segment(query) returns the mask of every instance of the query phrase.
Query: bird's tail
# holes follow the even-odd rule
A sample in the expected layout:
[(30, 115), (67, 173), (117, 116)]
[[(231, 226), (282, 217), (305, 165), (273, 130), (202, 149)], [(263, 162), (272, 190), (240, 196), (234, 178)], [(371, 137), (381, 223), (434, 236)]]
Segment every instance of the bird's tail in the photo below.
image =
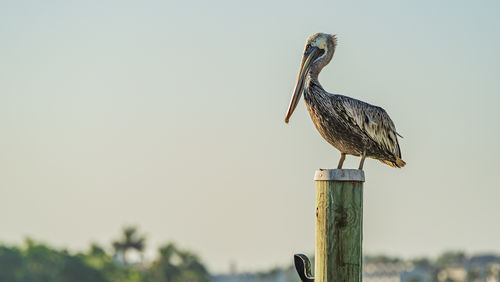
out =
[(406, 164), (406, 162), (401, 159), (402, 158), (396, 157), (396, 166), (399, 168), (401, 168), (405, 166)]
[(401, 158), (397, 157), (396, 156), (396, 160), (393, 162), (394, 161), (382, 160), (380, 161), (392, 167), (399, 168), (401, 168), (405, 166), (406, 164)]

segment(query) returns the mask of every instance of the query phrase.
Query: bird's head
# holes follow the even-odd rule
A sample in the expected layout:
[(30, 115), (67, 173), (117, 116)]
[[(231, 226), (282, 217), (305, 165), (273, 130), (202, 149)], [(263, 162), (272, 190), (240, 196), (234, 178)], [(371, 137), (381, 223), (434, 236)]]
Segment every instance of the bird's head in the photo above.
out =
[(300, 99), (304, 88), (304, 80), (307, 73), (312, 69), (317, 73), (331, 60), (336, 46), (336, 37), (337, 36), (323, 33), (316, 33), (307, 39), (305, 48), (296, 84), (285, 119), (285, 123), (289, 123), (288, 122)]

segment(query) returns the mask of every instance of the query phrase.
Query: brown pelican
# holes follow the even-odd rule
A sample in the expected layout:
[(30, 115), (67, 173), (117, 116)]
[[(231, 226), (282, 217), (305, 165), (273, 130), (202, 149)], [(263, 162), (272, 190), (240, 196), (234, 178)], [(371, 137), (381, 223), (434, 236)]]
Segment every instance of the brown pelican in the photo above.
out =
[(341, 170), (346, 154), (362, 157), (358, 168), (363, 170), (363, 164), (366, 157), (376, 159), (393, 167), (402, 167), (406, 164), (401, 158), (401, 153), (397, 138), (398, 134), (392, 121), (384, 109), (346, 96), (329, 93), (323, 89), (318, 80), (319, 73), (331, 60), (334, 54), (337, 43), (336, 36), (322, 33), (317, 33), (308, 38), (293, 95), (285, 119), (287, 124), (300, 99), (302, 92), (311, 117), (317, 129), (324, 139), (340, 151), (341, 157), (337, 168)]

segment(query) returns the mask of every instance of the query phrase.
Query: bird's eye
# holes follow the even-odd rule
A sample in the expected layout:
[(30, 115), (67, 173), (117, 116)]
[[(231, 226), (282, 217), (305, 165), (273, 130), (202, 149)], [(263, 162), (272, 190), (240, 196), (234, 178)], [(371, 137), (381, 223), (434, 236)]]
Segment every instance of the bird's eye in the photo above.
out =
[(309, 45), (308, 43), (306, 46), (306, 49), (310, 49), (311, 47), (310, 43)]

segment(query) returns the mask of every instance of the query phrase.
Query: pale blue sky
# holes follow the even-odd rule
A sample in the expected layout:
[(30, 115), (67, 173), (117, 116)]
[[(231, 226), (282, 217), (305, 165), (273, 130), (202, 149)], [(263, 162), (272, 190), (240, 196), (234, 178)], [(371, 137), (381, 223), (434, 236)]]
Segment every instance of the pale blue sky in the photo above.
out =
[[(472, 253), (486, 251), (500, 252), (500, 188), (495, 177), (499, 170), (500, 114), (496, 108), (500, 103), (500, 36), (499, 4), (494, 1), (471, 2), (445, 1), (384, 1), (350, 4), (327, 1), (205, 1), (1, 1), (0, 6), (0, 214), (1, 242), (20, 243), (25, 235), (59, 246), (82, 251), (92, 240), (108, 246), (124, 224), (137, 224), (148, 236), (150, 257), (158, 245), (171, 240), (198, 252), (213, 272), (227, 271), (233, 259), (241, 271), (289, 264), (294, 253), (314, 251), (314, 170), (336, 166), (339, 153), (318, 135), (301, 100), (288, 126), (283, 121), (297, 73), (306, 37), (316, 32), (336, 33), (340, 41), (334, 59), (319, 77), (327, 91), (348, 95), (386, 108), (403, 137), (401, 147), (407, 167), (397, 170), (370, 159), (365, 163), (364, 248), (366, 253), (382, 252), (405, 257), (436, 254), (448, 248), (461, 249)], [(347, 167), (356, 167), (358, 160), (348, 156)]]

